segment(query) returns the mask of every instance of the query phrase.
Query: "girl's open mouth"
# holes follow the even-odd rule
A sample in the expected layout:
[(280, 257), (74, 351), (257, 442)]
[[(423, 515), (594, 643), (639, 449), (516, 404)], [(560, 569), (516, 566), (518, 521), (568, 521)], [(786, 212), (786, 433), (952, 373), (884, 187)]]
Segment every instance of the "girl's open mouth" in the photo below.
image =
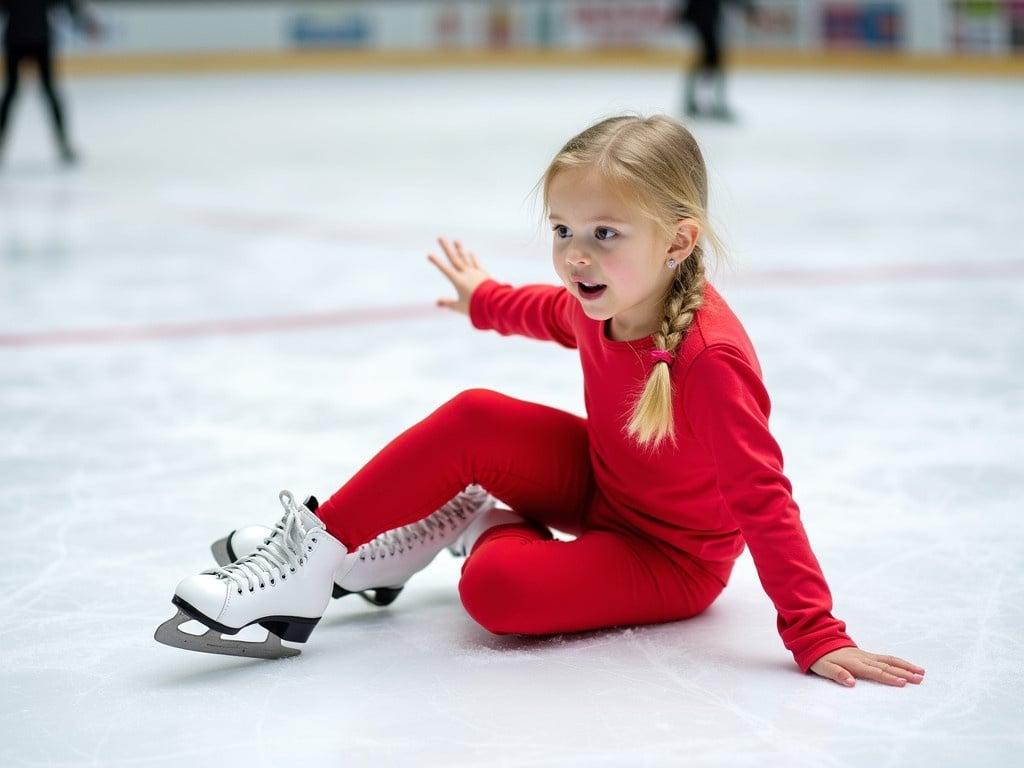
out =
[(598, 284), (593, 286), (589, 286), (581, 282), (577, 282), (577, 286), (580, 292), (581, 297), (587, 299), (593, 299), (598, 297), (603, 294), (607, 286), (602, 284)]

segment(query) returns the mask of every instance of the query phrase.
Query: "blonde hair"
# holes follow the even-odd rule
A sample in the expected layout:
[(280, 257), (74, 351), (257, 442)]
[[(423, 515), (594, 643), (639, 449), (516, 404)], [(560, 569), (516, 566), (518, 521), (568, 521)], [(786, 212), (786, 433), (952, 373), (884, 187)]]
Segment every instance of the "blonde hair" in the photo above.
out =
[[(708, 189), (705, 162), (695, 139), (681, 123), (665, 115), (655, 115), (647, 118), (625, 115), (602, 120), (569, 140), (555, 156), (541, 179), (545, 216), (550, 210), (550, 189), (554, 178), (566, 168), (591, 167), (624, 194), (627, 201), (674, 239), (678, 220), (690, 218), (699, 224), (702, 240), (718, 254), (723, 253), (722, 244), (710, 225), (708, 214)], [(653, 336), (655, 348), (675, 354), (702, 303), (705, 284), (704, 247), (699, 240), (692, 252), (676, 269), (675, 277), (665, 298), (660, 326)], [(666, 437), (675, 443), (670, 366), (655, 363), (642, 390), (631, 403), (632, 413), (625, 429), (642, 447), (657, 447)]]

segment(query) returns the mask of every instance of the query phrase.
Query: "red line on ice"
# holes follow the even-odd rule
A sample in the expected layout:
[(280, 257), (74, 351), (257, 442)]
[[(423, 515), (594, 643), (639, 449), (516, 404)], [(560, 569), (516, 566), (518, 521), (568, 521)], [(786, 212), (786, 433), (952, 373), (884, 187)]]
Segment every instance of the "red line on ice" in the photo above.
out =
[(422, 317), (442, 311), (437, 307), (416, 305), (373, 308), (332, 312), (312, 313), (260, 318), (245, 318), (75, 330), (63, 330), (9, 334), (0, 334), (0, 346), (18, 347), (72, 344), (94, 344), (117, 343), (145, 340), (191, 338), (221, 335), (237, 335), (311, 329)]
[[(133, 326), (45, 331), (0, 334), (0, 347), (27, 347), (61, 345), (125, 343), (135, 341), (206, 337), (220, 335), (238, 335), (350, 326), (383, 321), (442, 316), (444, 311), (433, 305), (424, 304), (347, 310), (279, 316), (198, 321)], [(850, 284), (889, 280), (956, 279), (1015, 277), (1024, 276), (1024, 260), (1005, 260), (964, 265), (959, 263), (921, 264), (899, 264), (831, 269), (783, 269), (751, 271), (727, 280), (739, 284), (807, 285)]]

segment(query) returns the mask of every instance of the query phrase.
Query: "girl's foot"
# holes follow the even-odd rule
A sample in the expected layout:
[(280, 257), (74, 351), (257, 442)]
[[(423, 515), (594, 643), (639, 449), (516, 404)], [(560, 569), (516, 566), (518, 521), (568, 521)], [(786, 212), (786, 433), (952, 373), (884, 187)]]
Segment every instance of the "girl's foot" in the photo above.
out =
[[(335, 579), (343, 576), (354, 564), (344, 545), (327, 532), (322, 522), (308, 507), (297, 505), (289, 491), (282, 491), (279, 497), (286, 513), (253, 552), (228, 565), (186, 578), (177, 587), (172, 602), (179, 612), (156, 630), (155, 639), (170, 646), (207, 653), (272, 658), (298, 655), (298, 649), (282, 646), (280, 640), (304, 643), (324, 613)], [(267, 639), (262, 644), (221, 638), (221, 634), (233, 635), (253, 623), (268, 629)], [(202, 636), (182, 632), (180, 626), (194, 619), (209, 628)]]

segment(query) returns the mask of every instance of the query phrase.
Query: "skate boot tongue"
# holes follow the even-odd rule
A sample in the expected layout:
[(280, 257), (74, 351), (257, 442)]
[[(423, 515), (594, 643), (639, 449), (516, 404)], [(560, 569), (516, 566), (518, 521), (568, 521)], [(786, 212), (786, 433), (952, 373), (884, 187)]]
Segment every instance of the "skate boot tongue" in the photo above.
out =
[(292, 495), (289, 491), (282, 491), (279, 495), (280, 500), (286, 512), (291, 512), (296, 514), (303, 529), (307, 532), (313, 529), (321, 528), (325, 528), (323, 522), (303, 504), (298, 504)]
[(302, 526), (307, 532), (311, 530), (320, 528), (321, 529), (325, 528), (324, 523), (313, 513), (304, 506), (299, 506), (299, 516)]
[(266, 588), (266, 580), (274, 585), (276, 576), (287, 579), (286, 573), (294, 573), (297, 567), (301, 566), (306, 556), (305, 541), (311, 531), (325, 530), (323, 523), (304, 505), (297, 504), (290, 491), (280, 491), (279, 498), (286, 512), (262, 545), (257, 546), (256, 550), (231, 564), (208, 572), (216, 575), (220, 578), (233, 580), (240, 590), (247, 587), (252, 591), (254, 583)]

